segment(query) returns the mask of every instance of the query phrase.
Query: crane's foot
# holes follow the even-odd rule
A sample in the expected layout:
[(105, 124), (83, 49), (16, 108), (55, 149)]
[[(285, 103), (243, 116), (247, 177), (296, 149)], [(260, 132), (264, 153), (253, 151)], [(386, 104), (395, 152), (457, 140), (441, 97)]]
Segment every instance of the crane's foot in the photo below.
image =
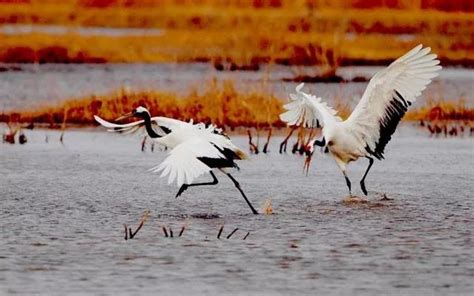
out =
[(384, 192), (382, 199), (381, 197), (380, 201), (390, 201), (395, 199), (392, 198), (388, 198), (386, 194)]
[(368, 203), (368, 201), (362, 198), (357, 196), (354, 196), (351, 194), (343, 200), (343, 203), (348, 204), (355, 204), (364, 203)]

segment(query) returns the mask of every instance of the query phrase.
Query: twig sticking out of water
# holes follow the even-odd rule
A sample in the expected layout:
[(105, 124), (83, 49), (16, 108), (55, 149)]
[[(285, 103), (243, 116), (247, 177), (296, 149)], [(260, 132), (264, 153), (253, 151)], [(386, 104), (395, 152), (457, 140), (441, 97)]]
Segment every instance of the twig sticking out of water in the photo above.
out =
[[(167, 238), (171, 238), (175, 237), (173, 231), (170, 225), (167, 229), (167, 227), (163, 225), (161, 228), (163, 232), (165, 237)], [(181, 237), (183, 234), (186, 228), (186, 224), (187, 226), (186, 222), (182, 227), (177, 237)]]
[(66, 124), (68, 113), (68, 109), (66, 108), (65, 107), (64, 112), (63, 121), (61, 127), (62, 132), (60, 136), (60, 140), (61, 144), (65, 145), (64, 144), (63, 142), (65, 130), (66, 126)]
[(65, 145), (64, 144), (63, 142), (64, 136), (64, 131), (63, 131), (60, 136), (60, 140), (59, 138), (61, 144)]
[(471, 126), (471, 122), (453, 121), (449, 121), (437, 120), (435, 121), (429, 121), (425, 124), (419, 126), (426, 127), (430, 134), (430, 136), (434, 136), (438, 137), (444, 134), (445, 137), (456, 137), (460, 136), (461, 137), (465, 136), (465, 131), (468, 132), (471, 137), (474, 130), (474, 127)]
[(252, 135), (250, 130), (247, 130), (248, 135), (249, 139), (250, 152), (254, 154), (258, 154), (259, 152), (258, 145), (255, 145), (252, 140)]
[(162, 229), (164, 233), (165, 237), (169, 237), (167, 230), (165, 226), (162, 226)]
[(263, 153), (267, 154), (265, 153), (269, 152), (268, 149), (269, 144), (271, 136), (272, 136), (272, 129), (270, 126), (269, 130), (266, 143), (265, 144), (263, 148)]
[(219, 230), (217, 237), (217, 239), (220, 239), (220, 237), (222, 233), (224, 228), (224, 223)]
[(123, 224), (124, 228), (125, 235), (124, 239), (127, 240), (128, 240), (128, 228), (126, 224)]
[(233, 234), (239, 230), (239, 228), (236, 228), (225, 238), (229, 239)]
[(183, 225), (181, 231), (179, 233), (178, 237), (181, 237), (184, 232), (185, 228), (186, 228), (185, 225)]
[(125, 225), (124, 223), (125, 233), (125, 240), (132, 239), (135, 237), (135, 236), (143, 226), (144, 224), (147, 220), (149, 216), (149, 210), (146, 210), (142, 216), (142, 217), (140, 220), (140, 221), (139, 225), (135, 231), (132, 231), (132, 229), (127, 227), (126, 223)]
[[(239, 229), (240, 228), (235, 228), (233, 231), (226, 236), (226, 239), (230, 239)], [(223, 232), (224, 227), (224, 223), (220, 228), (217, 236), (217, 239), (221, 239), (220, 238)], [(250, 232), (246, 232), (248, 233), (244, 236), (243, 240), (244, 240), (249, 236)]]

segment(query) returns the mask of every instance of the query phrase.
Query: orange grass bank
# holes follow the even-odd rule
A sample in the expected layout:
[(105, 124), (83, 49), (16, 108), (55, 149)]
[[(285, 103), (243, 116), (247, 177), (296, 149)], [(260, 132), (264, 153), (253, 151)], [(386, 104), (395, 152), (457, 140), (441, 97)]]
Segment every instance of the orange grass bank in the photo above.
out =
[(441, 37), (435, 40), (429, 35), (417, 37), (413, 40), (405, 41), (390, 35), (355, 35), (349, 38), (328, 33), (319, 33), (309, 34), (302, 32), (285, 33), (276, 32), (236, 30), (232, 33), (221, 31), (198, 31), (196, 32), (176, 30), (165, 32), (159, 36), (138, 37), (130, 36), (113, 37), (109, 36), (84, 36), (76, 34), (68, 34), (60, 37), (41, 33), (32, 33), (19, 36), (2, 36), (0, 46), (0, 62), (25, 63), (77, 63), (100, 62), (121, 63), (144, 62), (148, 63), (165, 62), (206, 62), (217, 63), (226, 62), (247, 65), (266, 63), (273, 63), (289, 65), (327, 65), (331, 67), (342, 65), (367, 64), (386, 64), (420, 43), (431, 46), (444, 65), (452, 64), (470, 66), (474, 65), (474, 44), (464, 42), (465, 38)]
[[(392, 60), (418, 43), (430, 45), (440, 57), (444, 64), (474, 65), (474, 13), (462, 12), (457, 13), (416, 9), (343, 9), (312, 9), (298, 1), (286, 3), (280, 7), (255, 9), (245, 6), (224, 7), (212, 1), (199, 5), (179, 5), (163, 1), (169, 5), (146, 7), (120, 7), (114, 6), (102, 8), (76, 6), (73, 1), (62, 4), (18, 4), (0, 5), (0, 22), (14, 24), (54, 24), (75, 27), (85, 26), (158, 28), (163, 29), (163, 34), (156, 36), (88, 36), (77, 34), (72, 31), (63, 35), (36, 33), (13, 35), (0, 35), (0, 61), (7, 62), (179, 62), (209, 61), (215, 63), (233, 62), (239, 65), (266, 63), (277, 63), (294, 65), (305, 64), (326, 64), (330, 55), (336, 66), (342, 64), (380, 64)], [(403, 38), (398, 34), (407, 34)]]
[(66, 120), (68, 124), (90, 125), (95, 123), (92, 115), (98, 115), (108, 120), (113, 120), (124, 113), (131, 111), (133, 107), (146, 106), (154, 116), (163, 116), (186, 120), (191, 120), (216, 124), (220, 126), (237, 127), (252, 127), (283, 126), (276, 115), (282, 112), (281, 100), (270, 94), (254, 92), (238, 93), (231, 82), (227, 81), (219, 85), (213, 80), (205, 91), (199, 93), (194, 90), (183, 96), (168, 92), (157, 91), (129, 92), (123, 89), (109, 95), (98, 96), (94, 95), (82, 98), (69, 100), (58, 106), (46, 107), (30, 111), (0, 115), (0, 121), (8, 122), (39, 123), (46, 123), (54, 127)]
[(429, 121), (467, 121), (474, 122), (474, 109), (467, 106), (466, 102), (466, 98), (460, 98), (455, 101), (432, 101), (428, 100), (426, 104), (413, 111), (409, 111), (406, 115), (404, 119), (411, 121), (418, 121), (422, 120)]
[(338, 7), (331, 5), (330, 1), (318, 6), (314, 5), (308, 5), (302, 1), (287, 1), (286, 5), (275, 7), (254, 7), (250, 5), (222, 5), (223, 1), (212, 3), (187, 3), (183, 0), (178, 3), (157, 3), (153, 5), (141, 5), (130, 6), (112, 5), (104, 7), (85, 6), (75, 1), (34, 1), (30, 3), (4, 3), (0, 2), (0, 23), (19, 24), (50, 24), (76, 26), (139, 28), (187, 29), (191, 30), (212, 29), (226, 30), (241, 27), (264, 27), (272, 31), (309, 31), (314, 32), (332, 30), (344, 26), (345, 32), (398, 34), (403, 33), (436, 33), (450, 34), (460, 30), (464, 33), (473, 31), (469, 26), (474, 10), (442, 11), (427, 7), (423, 8), (409, 7), (398, 9), (381, 6), (365, 9), (355, 6)]
[[(232, 128), (245, 127), (265, 128), (270, 126), (281, 127), (285, 126), (279, 119), (279, 114), (284, 111), (282, 105), (287, 99), (277, 97), (270, 93), (260, 91), (238, 92), (231, 81), (226, 81), (220, 84), (213, 80), (202, 93), (192, 89), (188, 94), (180, 95), (171, 92), (157, 91), (130, 92), (123, 89), (109, 95), (94, 95), (66, 101), (60, 105), (41, 108), (32, 111), (14, 112), (0, 115), (0, 122), (25, 123), (38, 123), (49, 124), (51, 128), (66, 124), (87, 125), (95, 124), (93, 115), (98, 115), (108, 120), (112, 120), (140, 105), (148, 107), (154, 116), (162, 116), (180, 119), (204, 122)], [(474, 109), (465, 105), (465, 99), (462, 98), (453, 102), (427, 100), (427, 105), (409, 111), (403, 119), (407, 121), (430, 120), (454, 120), (474, 122)], [(352, 109), (340, 99), (331, 103), (339, 112), (340, 117), (347, 118)]]

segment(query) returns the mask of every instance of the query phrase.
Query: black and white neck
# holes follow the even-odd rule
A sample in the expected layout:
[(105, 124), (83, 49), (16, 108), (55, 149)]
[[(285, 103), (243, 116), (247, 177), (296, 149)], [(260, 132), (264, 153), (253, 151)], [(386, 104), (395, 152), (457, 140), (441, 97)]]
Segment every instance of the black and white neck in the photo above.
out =
[(151, 122), (151, 117), (149, 113), (147, 112), (143, 112), (138, 115), (142, 118), (143, 118), (145, 126), (147, 133), (150, 138), (158, 138), (162, 137), (153, 129)]

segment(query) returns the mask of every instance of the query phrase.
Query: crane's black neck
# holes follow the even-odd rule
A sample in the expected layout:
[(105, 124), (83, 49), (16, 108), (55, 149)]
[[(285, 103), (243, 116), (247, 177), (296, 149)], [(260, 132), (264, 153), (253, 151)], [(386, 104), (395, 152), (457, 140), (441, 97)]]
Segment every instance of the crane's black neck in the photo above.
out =
[(160, 138), (161, 136), (156, 133), (151, 124), (151, 118), (149, 114), (145, 114), (143, 117), (145, 125), (146, 131), (150, 138)]

